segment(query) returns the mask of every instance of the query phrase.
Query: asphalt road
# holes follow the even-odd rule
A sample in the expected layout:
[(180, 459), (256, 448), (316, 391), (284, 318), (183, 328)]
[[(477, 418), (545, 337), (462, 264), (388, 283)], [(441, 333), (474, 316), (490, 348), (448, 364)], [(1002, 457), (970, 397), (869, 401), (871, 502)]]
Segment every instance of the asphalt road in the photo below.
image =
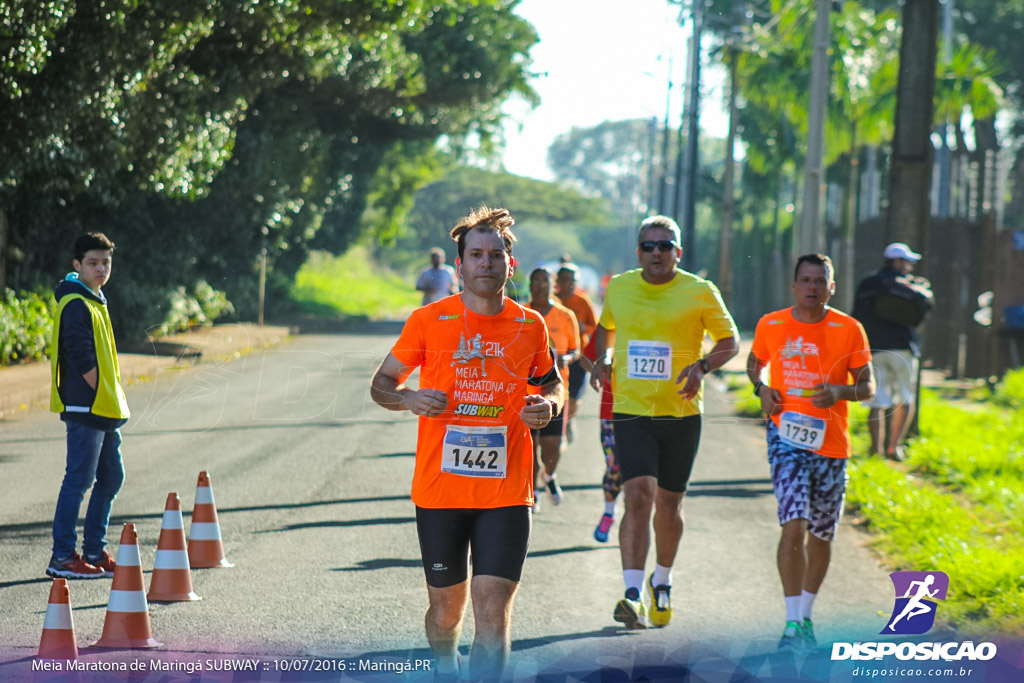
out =
[[(235, 568), (192, 570), (199, 603), (150, 604), (153, 634), (164, 646), (151, 652), (110, 652), (88, 647), (102, 632), (110, 581), (73, 581), (69, 586), (82, 661), (213, 661), (261, 658), (260, 680), (281, 680), (280, 665), (326, 657), (337, 663), (411, 661), (428, 656), (422, 626), (425, 597), (409, 491), (416, 425), (411, 415), (382, 410), (368, 399), (369, 378), (397, 335), (399, 327), (378, 326), (358, 334), (295, 337), (289, 344), (232, 361), (162, 374), (127, 391), (134, 418), (123, 430), (127, 481), (115, 504), (109, 537), (115, 552), (122, 522), (135, 522), (148, 582), (167, 492), (179, 492), (187, 529), (199, 470), (210, 471), (227, 556)], [(603, 507), (596, 395), (588, 393), (577, 437), (559, 468), (567, 500), (556, 508), (547, 503), (536, 517), (531, 549), (515, 610), (510, 677), (519, 681), (602, 668), (635, 672), (685, 665), (710, 681), (729, 674), (741, 656), (772, 652), (785, 619), (774, 559), (778, 530), (761, 426), (732, 416), (727, 396), (709, 387), (702, 443), (686, 505), (686, 532), (674, 574), (674, 621), (664, 629), (624, 633), (610, 616), (622, 589), (617, 543), (599, 544), (591, 536)], [(36, 409), (0, 426), (0, 680), (28, 679), (41, 632), (50, 581), (44, 575), (50, 548), (50, 526), (64, 461), (63, 425), (52, 415)], [(819, 640), (874, 637), (886, 622), (893, 591), (885, 572), (864, 546), (865, 537), (846, 521), (834, 547), (832, 568), (814, 610)], [(465, 656), (474, 631), (468, 618), (461, 650)]]

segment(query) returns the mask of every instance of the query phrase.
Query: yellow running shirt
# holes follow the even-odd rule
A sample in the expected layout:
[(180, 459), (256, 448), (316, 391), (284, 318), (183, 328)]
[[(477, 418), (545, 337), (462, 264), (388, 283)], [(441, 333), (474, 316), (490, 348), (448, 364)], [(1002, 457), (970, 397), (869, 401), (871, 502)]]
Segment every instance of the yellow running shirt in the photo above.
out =
[(682, 417), (700, 414), (703, 408), (703, 387), (693, 400), (684, 400), (677, 392), (683, 387), (674, 381), (683, 368), (702, 357), (702, 343), (706, 332), (715, 342), (728, 337), (739, 339), (738, 331), (714, 284), (680, 269), (669, 283), (657, 285), (648, 283), (642, 279), (642, 269), (635, 269), (612, 278), (607, 288), (600, 323), (606, 329), (615, 332), (614, 388), (614, 412), (633, 415)]

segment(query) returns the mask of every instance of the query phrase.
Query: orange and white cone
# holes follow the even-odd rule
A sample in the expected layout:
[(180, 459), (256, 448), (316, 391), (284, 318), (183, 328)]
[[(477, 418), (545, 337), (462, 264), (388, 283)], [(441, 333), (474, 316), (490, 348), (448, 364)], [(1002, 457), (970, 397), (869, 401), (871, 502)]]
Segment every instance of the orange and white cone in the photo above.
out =
[(47, 609), (37, 657), (41, 659), (60, 660), (76, 660), (78, 656), (78, 651), (69, 596), (69, 590), (66, 578), (55, 578), (51, 585)]
[(144, 649), (158, 647), (162, 644), (153, 639), (149, 612), (146, 597), (136, 530), (134, 524), (126, 523), (123, 527), (103, 630), (100, 640), (95, 643), (96, 647), (127, 649)]
[(225, 556), (214, 498), (208, 473), (204, 470), (199, 473), (188, 543), (188, 558), (191, 568), (234, 567)]
[(152, 602), (196, 601), (203, 599), (194, 592), (178, 494), (172, 491), (167, 498), (154, 564), (149, 593), (146, 598)]

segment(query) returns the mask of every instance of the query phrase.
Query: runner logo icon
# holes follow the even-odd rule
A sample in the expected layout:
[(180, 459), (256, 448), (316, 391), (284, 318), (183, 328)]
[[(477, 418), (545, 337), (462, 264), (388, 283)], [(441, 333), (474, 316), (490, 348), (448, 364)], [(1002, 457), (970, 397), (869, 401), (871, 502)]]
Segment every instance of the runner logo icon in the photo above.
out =
[(898, 571), (890, 574), (890, 578), (894, 586), (896, 597), (891, 617), (881, 634), (917, 635), (926, 633), (933, 626), (938, 605), (936, 600), (946, 600), (949, 584), (949, 576), (941, 571), (922, 572), (918, 571)]

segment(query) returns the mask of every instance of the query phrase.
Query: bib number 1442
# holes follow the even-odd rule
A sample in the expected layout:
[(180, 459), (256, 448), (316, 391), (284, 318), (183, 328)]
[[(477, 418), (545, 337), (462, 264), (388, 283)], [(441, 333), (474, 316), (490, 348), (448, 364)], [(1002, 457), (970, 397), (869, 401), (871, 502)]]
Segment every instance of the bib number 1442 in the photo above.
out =
[(454, 425), (448, 425), (443, 444), (441, 471), (462, 476), (504, 478), (507, 468), (506, 427), (470, 427)]

